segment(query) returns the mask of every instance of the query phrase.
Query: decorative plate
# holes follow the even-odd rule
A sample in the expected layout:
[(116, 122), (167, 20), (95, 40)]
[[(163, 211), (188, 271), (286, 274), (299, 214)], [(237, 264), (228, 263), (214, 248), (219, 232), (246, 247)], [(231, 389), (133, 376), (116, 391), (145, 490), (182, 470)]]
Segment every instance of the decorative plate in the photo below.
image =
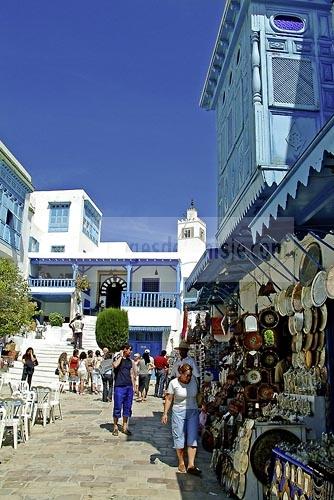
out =
[(241, 452), (240, 450), (236, 450), (233, 457), (233, 466), (236, 471), (239, 472), (240, 468), (240, 460)]
[(250, 441), (250, 439), (248, 437), (244, 436), (245, 437), (241, 437), (239, 441), (239, 447), (240, 451), (246, 452), (247, 453), (249, 449)]
[(334, 266), (333, 266), (327, 271), (326, 280), (326, 292), (328, 297), (332, 299), (334, 299)]
[(312, 283), (311, 288), (311, 297), (312, 303), (315, 307), (319, 307), (323, 305), (327, 299), (326, 282), (327, 275), (326, 271), (319, 271), (315, 277)]
[(290, 316), (288, 319), (288, 326), (290, 334), (293, 336), (297, 334), (297, 329), (296, 331), (295, 325), (294, 316)]
[(313, 316), (312, 309), (305, 309), (304, 312), (304, 319), (303, 332), (307, 334), (311, 332), (312, 330), (313, 320)]
[(301, 368), (305, 368), (305, 354), (302, 350), (301, 352), (297, 353), (298, 359), (298, 366)]
[(294, 289), (294, 285), (290, 285), (286, 290), (285, 295), (285, 305), (286, 311), (288, 316), (292, 316), (294, 314), (294, 310), (292, 306), (292, 294)]
[(244, 317), (244, 326), (245, 332), (257, 332), (258, 330), (258, 321), (256, 316), (252, 314), (248, 314), (248, 315)]
[(268, 384), (261, 384), (258, 390), (258, 392), (260, 399), (262, 399), (268, 401), (272, 399), (274, 392), (274, 391), (273, 387)]
[(276, 479), (277, 481), (281, 481), (280, 480), (282, 476), (282, 465), (279, 459), (276, 459), (275, 463), (275, 467), (274, 467)]
[(317, 330), (318, 322), (318, 313), (319, 309), (314, 307), (313, 309), (312, 307), (312, 332), (315, 332)]
[(319, 331), (318, 334), (318, 343), (317, 350), (320, 351), (324, 348), (326, 336), (324, 331)]
[(270, 369), (274, 368), (279, 360), (279, 356), (278, 355), (274, 350), (269, 349), (264, 351), (261, 357), (261, 364), (266, 368)]
[(273, 329), (267, 328), (262, 333), (264, 345), (269, 347), (275, 345), (275, 332)]
[(292, 352), (292, 365), (294, 369), (295, 367), (295, 369), (299, 367), (299, 362), (298, 353)]
[(256, 384), (260, 382), (261, 380), (261, 373), (257, 370), (253, 369), (248, 372), (246, 376), (246, 379), (249, 384)]
[(243, 342), (246, 349), (251, 351), (254, 350), (258, 350), (262, 346), (263, 342), (262, 336), (257, 332), (249, 332), (244, 335), (244, 339)]
[(295, 435), (286, 429), (279, 428), (277, 429), (273, 429), (263, 432), (256, 440), (251, 448), (250, 457), (253, 471), (257, 479), (264, 484), (270, 483), (268, 475), (269, 465), (270, 465), (272, 449), (279, 443), (284, 441), (293, 444), (301, 442)]
[(312, 344), (310, 349), (311, 351), (315, 351), (317, 349), (318, 345), (318, 332), (314, 332), (313, 335), (313, 339)]
[(304, 253), (301, 261), (299, 273), (299, 279), (303, 286), (308, 285), (311, 283), (318, 271), (322, 263), (322, 258), (321, 249), (318, 243), (313, 242), (305, 249), (306, 253)]
[(241, 452), (240, 457), (239, 466), (240, 470), (240, 474), (245, 474), (247, 471), (249, 463), (249, 458), (247, 452)]
[(295, 338), (296, 338), (295, 347), (297, 353), (301, 351), (303, 346), (303, 335), (302, 333), (298, 333)]
[(316, 367), (317, 366), (319, 365), (320, 361), (320, 352), (318, 351), (313, 351), (312, 354), (312, 365)]
[(280, 315), (284, 317), (285, 316), (287, 315), (286, 306), (285, 294), (285, 290), (281, 290), (278, 295), (277, 300), (277, 308)]
[(261, 325), (265, 328), (271, 328), (276, 327), (279, 321), (279, 316), (276, 311), (270, 308), (263, 310), (260, 312), (259, 319)]
[(285, 464), (285, 470), (284, 472), (286, 479), (290, 479), (290, 464), (291, 463), (287, 462)]
[(297, 332), (302, 332), (304, 320), (304, 316), (303, 312), (297, 312), (293, 315), (295, 316), (292, 316), (294, 324), (294, 327)]
[(326, 349), (322, 349), (322, 351), (320, 353), (320, 358), (318, 364), (319, 367), (322, 368), (325, 366), (326, 354)]
[(304, 343), (303, 348), (305, 351), (309, 351), (313, 342), (313, 335), (314, 334), (310, 333), (304, 336)]
[(327, 312), (327, 308), (326, 304), (324, 304), (319, 308), (318, 313), (318, 329), (322, 331), (323, 330), (324, 330), (327, 324), (327, 319), (328, 315)]
[(291, 299), (292, 305), (293, 310), (296, 312), (300, 312), (303, 310), (303, 306), (301, 301), (302, 287), (301, 283), (300, 282), (295, 285), (293, 290)]
[(303, 287), (302, 290), (301, 301), (304, 309), (308, 309), (312, 307), (311, 292), (311, 287), (305, 286), (307, 287)]
[(312, 351), (306, 351), (304, 360), (305, 359), (304, 363), (307, 369), (310, 369), (312, 367), (313, 363), (313, 358)]

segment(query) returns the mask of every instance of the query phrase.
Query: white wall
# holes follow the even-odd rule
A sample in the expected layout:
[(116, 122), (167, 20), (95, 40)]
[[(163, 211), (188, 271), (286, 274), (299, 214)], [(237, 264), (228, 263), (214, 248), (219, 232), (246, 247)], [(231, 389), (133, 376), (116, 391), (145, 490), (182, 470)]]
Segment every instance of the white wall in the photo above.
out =
[[(176, 271), (170, 267), (160, 266), (144, 266), (136, 270), (132, 275), (132, 283), (131, 290), (142, 292), (142, 278), (158, 278), (160, 281), (160, 292), (176, 292)], [(156, 268), (158, 272), (158, 275), (155, 275)]]

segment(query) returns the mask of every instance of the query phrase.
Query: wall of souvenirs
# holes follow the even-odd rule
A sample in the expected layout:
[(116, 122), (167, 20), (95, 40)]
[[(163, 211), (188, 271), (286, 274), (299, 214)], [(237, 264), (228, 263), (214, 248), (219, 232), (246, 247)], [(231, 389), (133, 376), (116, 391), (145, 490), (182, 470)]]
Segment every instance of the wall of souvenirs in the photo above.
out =
[[(326, 414), (328, 390), (328, 376), (326, 364), (327, 348), (326, 337), (328, 309), (334, 296), (334, 267), (327, 272), (316, 267), (311, 274), (309, 265), (304, 274), (301, 266), (300, 282), (290, 285), (276, 293), (271, 305), (256, 314), (245, 313), (237, 318), (235, 307), (224, 309), (223, 314), (213, 317), (206, 313), (198, 313), (187, 340), (192, 343), (193, 351), (201, 367), (201, 384), (204, 400), (200, 415), (203, 447), (212, 454), (211, 464), (223, 489), (228, 493), (240, 499), (282, 498), (286, 500), (333, 499), (333, 478), (334, 440), (332, 434), (326, 434)], [(297, 474), (298, 466), (303, 472)], [(291, 470), (296, 471), (291, 477)], [(327, 461), (320, 458), (327, 457)]]

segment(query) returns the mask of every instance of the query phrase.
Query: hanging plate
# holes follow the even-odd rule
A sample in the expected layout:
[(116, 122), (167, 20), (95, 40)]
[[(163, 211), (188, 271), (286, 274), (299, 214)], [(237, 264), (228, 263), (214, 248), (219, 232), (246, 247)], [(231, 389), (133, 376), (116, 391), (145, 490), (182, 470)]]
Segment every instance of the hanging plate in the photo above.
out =
[[(312, 351), (306, 351), (305, 354), (304, 363), (304, 367), (305, 365), (307, 369), (310, 369), (312, 367), (313, 363), (313, 358)], [(303, 366), (299, 366), (302, 368), (303, 368)]]
[(304, 253), (301, 261), (299, 273), (299, 279), (303, 286), (310, 285), (312, 281), (317, 273), (322, 263), (322, 258), (321, 249), (318, 243), (313, 242), (305, 249), (306, 253)]
[(304, 343), (303, 347), (304, 351), (309, 351), (313, 342), (313, 334), (311, 333), (309, 333), (304, 336)]
[(268, 401), (272, 399), (274, 393), (274, 389), (271, 385), (267, 384), (262, 384), (259, 386), (258, 393), (259, 397), (263, 400)]
[(260, 324), (265, 328), (272, 328), (276, 327), (279, 321), (279, 316), (276, 311), (272, 310), (274, 309), (269, 308), (261, 311), (259, 317)]
[(240, 474), (239, 479), (239, 485), (237, 493), (237, 497), (241, 500), (244, 498), (246, 487), (246, 478), (245, 474)]
[(327, 272), (326, 279), (326, 291), (329, 298), (334, 299), (334, 266), (331, 266)]
[(260, 349), (263, 343), (263, 340), (261, 335), (257, 332), (249, 332), (244, 335), (244, 337), (243, 342), (246, 349), (251, 351)]
[(252, 314), (248, 314), (244, 319), (244, 326), (245, 332), (257, 332), (258, 328), (258, 321), (256, 316)]
[(310, 349), (311, 351), (315, 351), (317, 349), (318, 343), (318, 332), (314, 332), (313, 335), (313, 339), (312, 344)]
[(268, 349), (269, 350), (265, 350), (261, 356), (261, 362), (264, 367), (270, 369), (274, 368), (279, 360), (279, 356), (278, 355), (274, 350)]
[(318, 313), (318, 329), (322, 331), (323, 330), (324, 330), (327, 324), (327, 316), (328, 316), (327, 312), (327, 308), (326, 304), (324, 304), (319, 308)]
[(246, 381), (250, 384), (256, 384), (260, 382), (261, 380), (261, 374), (258, 370), (252, 369), (254, 370), (250, 370), (246, 375)]
[(292, 294), (291, 300), (292, 302), (292, 307), (295, 312), (300, 312), (303, 310), (303, 306), (301, 300), (302, 288), (303, 288), (300, 282), (298, 282), (294, 287)]
[(276, 341), (275, 340), (276, 336), (276, 332), (273, 329), (267, 328), (262, 333), (264, 345), (266, 347), (271, 347), (275, 345)]
[(310, 287), (307, 286), (302, 288), (301, 301), (304, 309), (308, 309), (312, 307), (311, 292), (311, 287)]
[(277, 302), (277, 308), (280, 315), (283, 316), (283, 317), (287, 315), (286, 306), (285, 294), (285, 290), (281, 290), (278, 295)]
[(304, 317), (303, 332), (307, 334), (311, 332), (312, 331), (313, 317), (312, 310), (310, 309), (305, 309), (304, 312)]
[(311, 297), (312, 303), (315, 307), (319, 307), (323, 305), (327, 299), (326, 282), (327, 275), (325, 271), (319, 271), (315, 277), (312, 283), (311, 288)]
[(295, 325), (294, 316), (290, 316), (288, 320), (288, 326), (290, 334), (294, 336), (295, 335), (298, 333), (295, 327)]
[(303, 335), (302, 333), (298, 333), (295, 338), (296, 338), (296, 341), (295, 346), (296, 352), (300, 352), (302, 350), (303, 342)]
[(304, 320), (304, 316), (303, 312), (296, 312), (292, 318), (293, 318), (294, 328), (296, 332), (301, 332), (303, 328)]
[(320, 368), (323, 368), (325, 366), (326, 356), (326, 349), (322, 349), (322, 351), (320, 353), (319, 359), (318, 363), (317, 363)]
[(312, 332), (315, 332), (317, 330), (318, 324), (318, 313), (319, 309), (317, 308), (312, 308)]
[(288, 316), (292, 316), (294, 314), (294, 310), (292, 306), (292, 294), (294, 289), (294, 285), (290, 285), (286, 290), (285, 295), (285, 305), (286, 311)]
[(326, 336), (324, 331), (319, 331), (318, 334), (318, 343), (317, 350), (320, 351), (324, 348)]

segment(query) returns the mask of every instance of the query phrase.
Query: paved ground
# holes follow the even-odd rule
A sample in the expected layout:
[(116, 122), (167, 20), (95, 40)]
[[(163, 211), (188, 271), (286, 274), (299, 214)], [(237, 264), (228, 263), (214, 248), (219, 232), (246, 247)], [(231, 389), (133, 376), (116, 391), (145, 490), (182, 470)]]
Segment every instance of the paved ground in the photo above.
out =
[(13, 500), (18, 499), (59, 499), (63, 500), (96, 499), (126, 499), (149, 498), (174, 500), (184, 499), (226, 498), (217, 483), (213, 473), (209, 468), (210, 455), (203, 450), (199, 451), (197, 464), (203, 471), (202, 478), (177, 473), (175, 453), (171, 443), (170, 429), (160, 424), (162, 401), (149, 395), (147, 403), (134, 403), (134, 412), (130, 425), (134, 435), (130, 437), (121, 434), (117, 437), (112, 436), (111, 413), (112, 403), (102, 403), (97, 396), (91, 395), (77, 396), (68, 392), (63, 397), (62, 403), (64, 419), (48, 425), (44, 428), (39, 423), (34, 426), (32, 436), (28, 443), (20, 444), (16, 452), (7, 441), (0, 451), (0, 499), (9, 497)]

